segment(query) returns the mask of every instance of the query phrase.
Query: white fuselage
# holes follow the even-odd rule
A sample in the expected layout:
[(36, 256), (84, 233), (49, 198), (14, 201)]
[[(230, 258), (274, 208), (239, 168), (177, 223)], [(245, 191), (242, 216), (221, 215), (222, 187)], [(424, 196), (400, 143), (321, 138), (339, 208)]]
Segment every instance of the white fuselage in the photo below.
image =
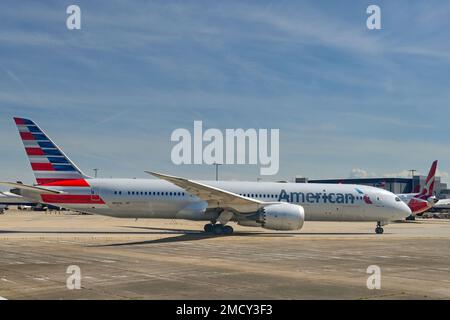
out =
[[(59, 196), (40, 199), (41, 202), (90, 213), (125, 218), (158, 218), (200, 220), (208, 221), (217, 217), (217, 210), (206, 202), (190, 194), (183, 189), (163, 180), (141, 179), (87, 179), (89, 187), (46, 187), (67, 193), (70, 197)], [(303, 206), (305, 213), (305, 220), (326, 221), (381, 221), (385, 222), (402, 219), (411, 214), (410, 208), (394, 194), (382, 189), (364, 186), (337, 184), (317, 184), (299, 183), (202, 181), (201, 183), (264, 202), (287, 202)], [(84, 203), (77, 203), (77, 197), (83, 198)], [(232, 220), (240, 220), (239, 213)], [(87, 204), (86, 197), (90, 200)]]
[(450, 199), (442, 199), (438, 201), (437, 202), (433, 207), (435, 209), (441, 210), (442, 209), (450, 209)]

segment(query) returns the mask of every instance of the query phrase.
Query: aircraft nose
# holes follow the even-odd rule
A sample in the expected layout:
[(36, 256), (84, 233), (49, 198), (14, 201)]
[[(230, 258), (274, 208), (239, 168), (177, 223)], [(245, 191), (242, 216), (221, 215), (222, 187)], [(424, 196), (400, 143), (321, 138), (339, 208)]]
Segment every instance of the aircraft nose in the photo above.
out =
[(405, 218), (411, 215), (412, 213), (412, 212), (408, 205), (402, 201), (398, 204), (397, 209), (398, 214), (401, 218)]

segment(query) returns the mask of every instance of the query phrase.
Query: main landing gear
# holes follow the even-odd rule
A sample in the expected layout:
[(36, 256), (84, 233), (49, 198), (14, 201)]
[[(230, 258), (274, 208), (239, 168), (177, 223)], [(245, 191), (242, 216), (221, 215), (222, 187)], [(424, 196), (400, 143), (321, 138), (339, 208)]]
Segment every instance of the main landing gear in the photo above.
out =
[(375, 229), (376, 234), (383, 234), (384, 230), (382, 227), (381, 222), (377, 222), (377, 227)]
[(204, 226), (204, 231), (207, 233), (212, 233), (216, 235), (220, 235), (225, 234), (223, 235), (228, 235), (232, 234), (234, 230), (233, 229), (231, 226), (219, 224), (215, 224), (209, 223)]

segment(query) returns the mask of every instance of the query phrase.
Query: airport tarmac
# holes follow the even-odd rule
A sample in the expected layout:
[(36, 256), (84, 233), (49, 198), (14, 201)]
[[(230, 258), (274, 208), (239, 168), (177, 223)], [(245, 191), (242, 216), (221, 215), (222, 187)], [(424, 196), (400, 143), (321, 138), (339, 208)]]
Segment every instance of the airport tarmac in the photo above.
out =
[[(450, 299), (450, 220), (423, 220), (387, 225), (383, 235), (374, 234), (375, 223), (305, 222), (303, 230), (292, 232), (279, 232), (233, 225), (236, 234), (229, 236), (209, 236), (202, 233), (203, 223), (178, 220), (135, 220), (61, 213), (25, 212), (10, 210), (0, 217), (0, 297), (8, 299)], [(67, 268), (73, 264), (81, 268), (81, 289), (70, 290), (66, 288)], [(366, 283), (368, 278), (367, 269), (372, 264), (381, 268), (381, 289), (368, 290)]]

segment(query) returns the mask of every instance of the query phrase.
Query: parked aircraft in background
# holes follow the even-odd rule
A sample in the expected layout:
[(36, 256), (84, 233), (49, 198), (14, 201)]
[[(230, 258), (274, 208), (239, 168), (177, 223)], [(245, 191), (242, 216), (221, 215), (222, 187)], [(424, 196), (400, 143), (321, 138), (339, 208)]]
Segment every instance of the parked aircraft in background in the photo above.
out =
[(450, 210), (450, 199), (439, 199), (436, 204), (432, 207), (432, 211)]
[(432, 164), (429, 172), (424, 186), (419, 193), (399, 194), (400, 199), (408, 205), (412, 212), (412, 216), (420, 215), (434, 206), (438, 200), (433, 194), (435, 182), (435, 175), (438, 161), (436, 159)]
[(234, 229), (226, 223), (233, 221), (241, 225), (259, 227), (274, 230), (297, 230), (303, 227), (304, 221), (372, 221), (377, 223), (376, 233), (383, 233), (383, 226), (391, 221), (403, 219), (411, 214), (411, 210), (398, 196), (386, 190), (361, 185), (255, 182), (198, 181), (152, 172), (147, 172), (160, 179), (107, 179), (93, 178), (86, 175), (62, 152), (35, 123), (27, 119), (15, 118), (16, 123), (38, 185), (33, 186), (7, 182), (1, 183), (12, 188), (11, 192), (35, 201), (84, 212), (122, 218), (153, 218), (184, 219), (210, 222), (203, 227), (206, 232), (230, 234)]
[(37, 205), (37, 203), (36, 202), (32, 202), (27, 199), (26, 199), (19, 195), (11, 193), (12, 192), (0, 192), (0, 213), (2, 213), (9, 208), (7, 207), (10, 206), (16, 206), (33, 205)]

